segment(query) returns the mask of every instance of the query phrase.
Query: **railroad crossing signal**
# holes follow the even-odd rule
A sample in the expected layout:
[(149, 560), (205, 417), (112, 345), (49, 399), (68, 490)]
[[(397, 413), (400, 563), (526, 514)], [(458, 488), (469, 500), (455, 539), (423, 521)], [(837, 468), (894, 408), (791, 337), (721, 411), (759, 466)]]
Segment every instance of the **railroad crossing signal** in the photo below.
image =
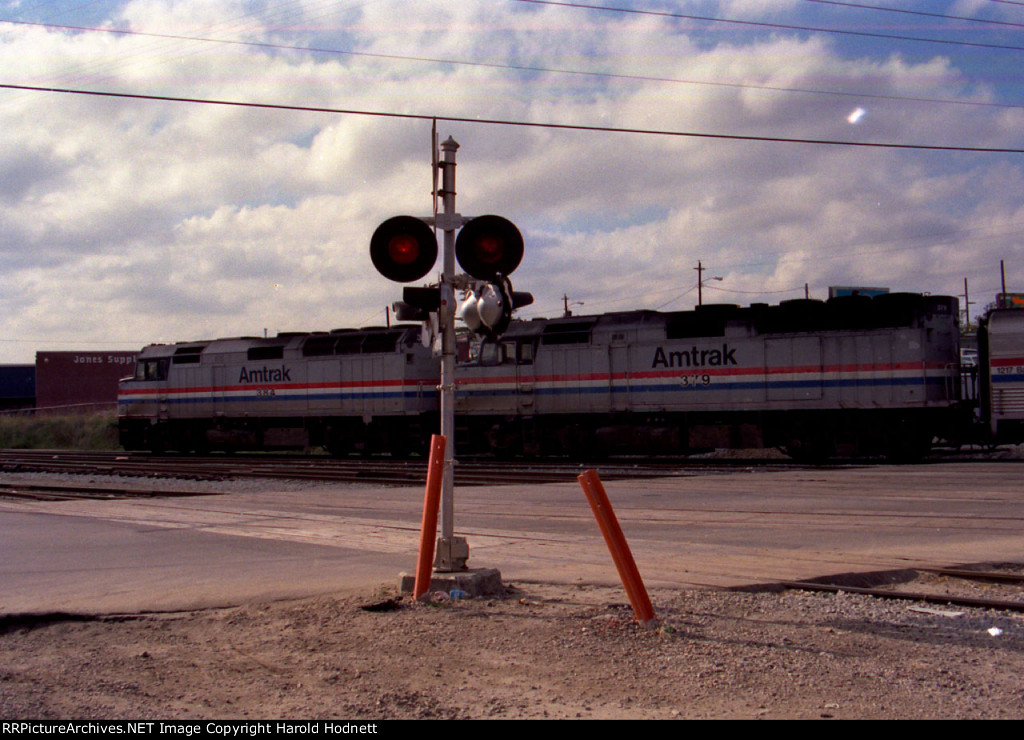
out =
[[(518, 267), (523, 255), (523, 239), (517, 227), (505, 218), (491, 215), (468, 220), (457, 213), (455, 207), (455, 154), (460, 145), (450, 137), (438, 147), (435, 127), (431, 135), (435, 206), (435, 217), (426, 219), (400, 215), (387, 220), (375, 230), (370, 243), (371, 258), (376, 269), (387, 278), (399, 282), (414, 282), (430, 272), (437, 258), (438, 244), (432, 225), (443, 232), (443, 267), (438, 285), (419, 289), (407, 287), (403, 293), (406, 302), (396, 305), (398, 316), (425, 319), (425, 326), (437, 325), (441, 350), (440, 418), (441, 434), (449, 443), (445, 446), (443, 481), (440, 501), (441, 532), (438, 538), (434, 565), (437, 572), (463, 571), (469, 552), (465, 538), (454, 536), (454, 378), (456, 346), (454, 312), (454, 290), (480, 291), (476, 303), (476, 314), (489, 337), (506, 328), (513, 308), (531, 303), (532, 295), (513, 293), (507, 276)], [(469, 275), (455, 275), (456, 252), (459, 264)], [(437, 195), (443, 200), (443, 212), (437, 212)], [(441, 189), (437, 188), (437, 173), (442, 175)], [(455, 232), (461, 229), (457, 245)]]
[[(494, 215), (485, 215), (463, 222), (455, 243), (455, 254), (459, 264), (474, 280), (452, 278), (452, 283), (466, 290), (467, 295), (460, 308), (460, 315), (471, 330), (480, 335), (496, 337), (507, 329), (514, 309), (533, 303), (532, 294), (513, 291), (508, 276), (520, 265), (524, 252), (524, 242), (519, 230), (509, 219)], [(438, 254), (437, 238), (424, 220), (411, 216), (396, 216), (385, 221), (374, 231), (370, 246), (371, 258), (376, 269), (387, 278), (399, 282), (410, 282), (421, 279), (432, 269)], [(440, 286), (404, 288), (402, 302), (395, 303), (396, 316), (401, 320), (428, 321), (431, 314), (449, 308), (449, 302), (444, 300)]]
[[(430, 226), (422, 219), (404, 215), (390, 218), (379, 225), (371, 238), (370, 251), (373, 264), (382, 275), (397, 282), (412, 282), (425, 276), (434, 265), (438, 252), (437, 240)], [(524, 242), (519, 229), (509, 220), (499, 216), (487, 215), (468, 220), (462, 227), (456, 240), (456, 256), (460, 265), (469, 275), (480, 280), (491, 281), (497, 280), (499, 275), (507, 277), (519, 266), (524, 253)]]

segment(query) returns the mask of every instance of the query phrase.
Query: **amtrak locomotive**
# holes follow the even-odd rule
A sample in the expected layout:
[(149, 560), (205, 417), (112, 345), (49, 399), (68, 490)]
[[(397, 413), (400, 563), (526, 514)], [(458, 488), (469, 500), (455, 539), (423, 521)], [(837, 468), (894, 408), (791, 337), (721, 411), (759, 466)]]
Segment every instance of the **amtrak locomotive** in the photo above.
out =
[[(509, 455), (682, 454), (722, 447), (777, 447), (800, 459), (869, 455), (910, 458), (924, 454), (936, 439), (965, 442), (982, 423), (990, 441), (1024, 440), (1024, 311), (997, 310), (982, 326), (978, 400), (962, 392), (957, 300), (953, 297), (891, 294), (782, 302), (776, 306), (707, 305), (681, 312), (640, 311), (512, 322), (500, 337), (472, 345), (456, 368), (456, 441), (459, 451)], [(421, 450), (439, 425), (439, 362), (421, 341), (420, 325), (214, 340), (144, 347), (134, 376), (121, 382), (118, 425), (126, 449), (180, 450), (300, 448), (323, 446), (334, 454), (385, 452), (400, 455)]]
[(121, 443), (126, 449), (179, 450), (302, 448), (319, 445), (338, 455), (352, 450), (406, 452), (437, 428), (437, 362), (421, 344), (419, 326), (404, 326), (393, 329), (339, 330), (330, 332), (283, 334), (270, 338), (247, 337), (144, 347), (138, 358), (135, 376), (121, 382), (119, 392), (119, 423)]

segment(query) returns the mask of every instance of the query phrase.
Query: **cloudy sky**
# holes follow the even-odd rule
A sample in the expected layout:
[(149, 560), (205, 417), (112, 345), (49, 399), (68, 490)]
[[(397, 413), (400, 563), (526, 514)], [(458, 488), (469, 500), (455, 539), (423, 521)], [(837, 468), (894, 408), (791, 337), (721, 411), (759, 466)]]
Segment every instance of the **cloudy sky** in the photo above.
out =
[(1024, 3), (1005, 0), (819, 2), (812, 0), (680, 0), (655, 3), (601, 0), (591, 5), (515, 0), (0, 0), (0, 363), (32, 362), (38, 350), (137, 349), (147, 343), (379, 324), (402, 288), (375, 273), (367, 253), (376, 224), (393, 215), (431, 213), (430, 117), (438, 116), (438, 134), (458, 141), (458, 211), (468, 215), (499, 213), (519, 224), (527, 253), (512, 281), (537, 298), (523, 317), (560, 315), (565, 295), (576, 313), (651, 308), (680, 311), (696, 304), (697, 261), (706, 268), (704, 302), (743, 304), (825, 296), (829, 285), (888, 286), (896, 290), (962, 295), (967, 278), (974, 313), (994, 299), (1005, 259), (1008, 288), (1024, 291)]

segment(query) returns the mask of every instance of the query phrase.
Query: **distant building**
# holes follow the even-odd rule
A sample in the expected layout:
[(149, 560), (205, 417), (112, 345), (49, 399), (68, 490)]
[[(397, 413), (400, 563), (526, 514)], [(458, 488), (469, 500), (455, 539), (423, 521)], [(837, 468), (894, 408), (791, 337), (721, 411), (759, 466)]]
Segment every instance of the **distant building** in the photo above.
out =
[(116, 407), (119, 379), (134, 374), (137, 352), (36, 352), (35, 379), (36, 408), (40, 411), (84, 411)]

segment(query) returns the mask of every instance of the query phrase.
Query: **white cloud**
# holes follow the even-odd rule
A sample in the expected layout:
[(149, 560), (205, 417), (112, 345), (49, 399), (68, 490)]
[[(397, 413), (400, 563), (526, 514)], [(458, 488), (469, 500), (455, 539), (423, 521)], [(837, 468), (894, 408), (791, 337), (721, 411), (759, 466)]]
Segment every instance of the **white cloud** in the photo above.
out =
[[(375, 273), (367, 256), (369, 236), (380, 221), (399, 212), (425, 216), (430, 210), (429, 121), (120, 99), (2, 90), (0, 121), (7, 142), (0, 156), (1, 339), (41, 338), (39, 346), (0, 341), (0, 361), (9, 362), (62, 342), (123, 341), (128, 348), (155, 340), (377, 323), (401, 289)], [(678, 22), (658, 17), (586, 13), (570, 8), (477, 2), (376, 3), (340, 6), (312, 2), (267, 8), (258, 17), (242, 2), (127, 2), (112, 23), (150, 32), (323, 46), (370, 53), (518, 65), (532, 71), (125, 36), (0, 26), (0, 62), (5, 82), (385, 112), (569, 123), (733, 135), (1021, 147), (1022, 109), (914, 102), (905, 97), (991, 102), (1000, 94), (975, 80), (948, 55), (915, 62), (895, 54), (849, 54), (828, 38), (738, 34), (694, 43)], [(1018, 232), (1024, 227), (1020, 158), (978, 155), (558, 130), (440, 122), (439, 133), (459, 140), (458, 206), (464, 214), (499, 213), (517, 221), (527, 238), (527, 253), (514, 283), (538, 297), (528, 315), (559, 313), (564, 292), (593, 310), (692, 306), (696, 260), (724, 279), (708, 288), (715, 300), (741, 303), (801, 296), (805, 282), (819, 298), (829, 284), (886, 284), (901, 290), (960, 292), (964, 275), (982, 290), (994, 289), (999, 257), (1020, 257)], [(560, 73), (541, 69), (630, 75), (631, 79)], [(809, 91), (825, 89), (851, 94), (827, 97)], [(793, 11), (771, 3), (762, 13)], [(871, 113), (848, 124), (857, 107)]]

